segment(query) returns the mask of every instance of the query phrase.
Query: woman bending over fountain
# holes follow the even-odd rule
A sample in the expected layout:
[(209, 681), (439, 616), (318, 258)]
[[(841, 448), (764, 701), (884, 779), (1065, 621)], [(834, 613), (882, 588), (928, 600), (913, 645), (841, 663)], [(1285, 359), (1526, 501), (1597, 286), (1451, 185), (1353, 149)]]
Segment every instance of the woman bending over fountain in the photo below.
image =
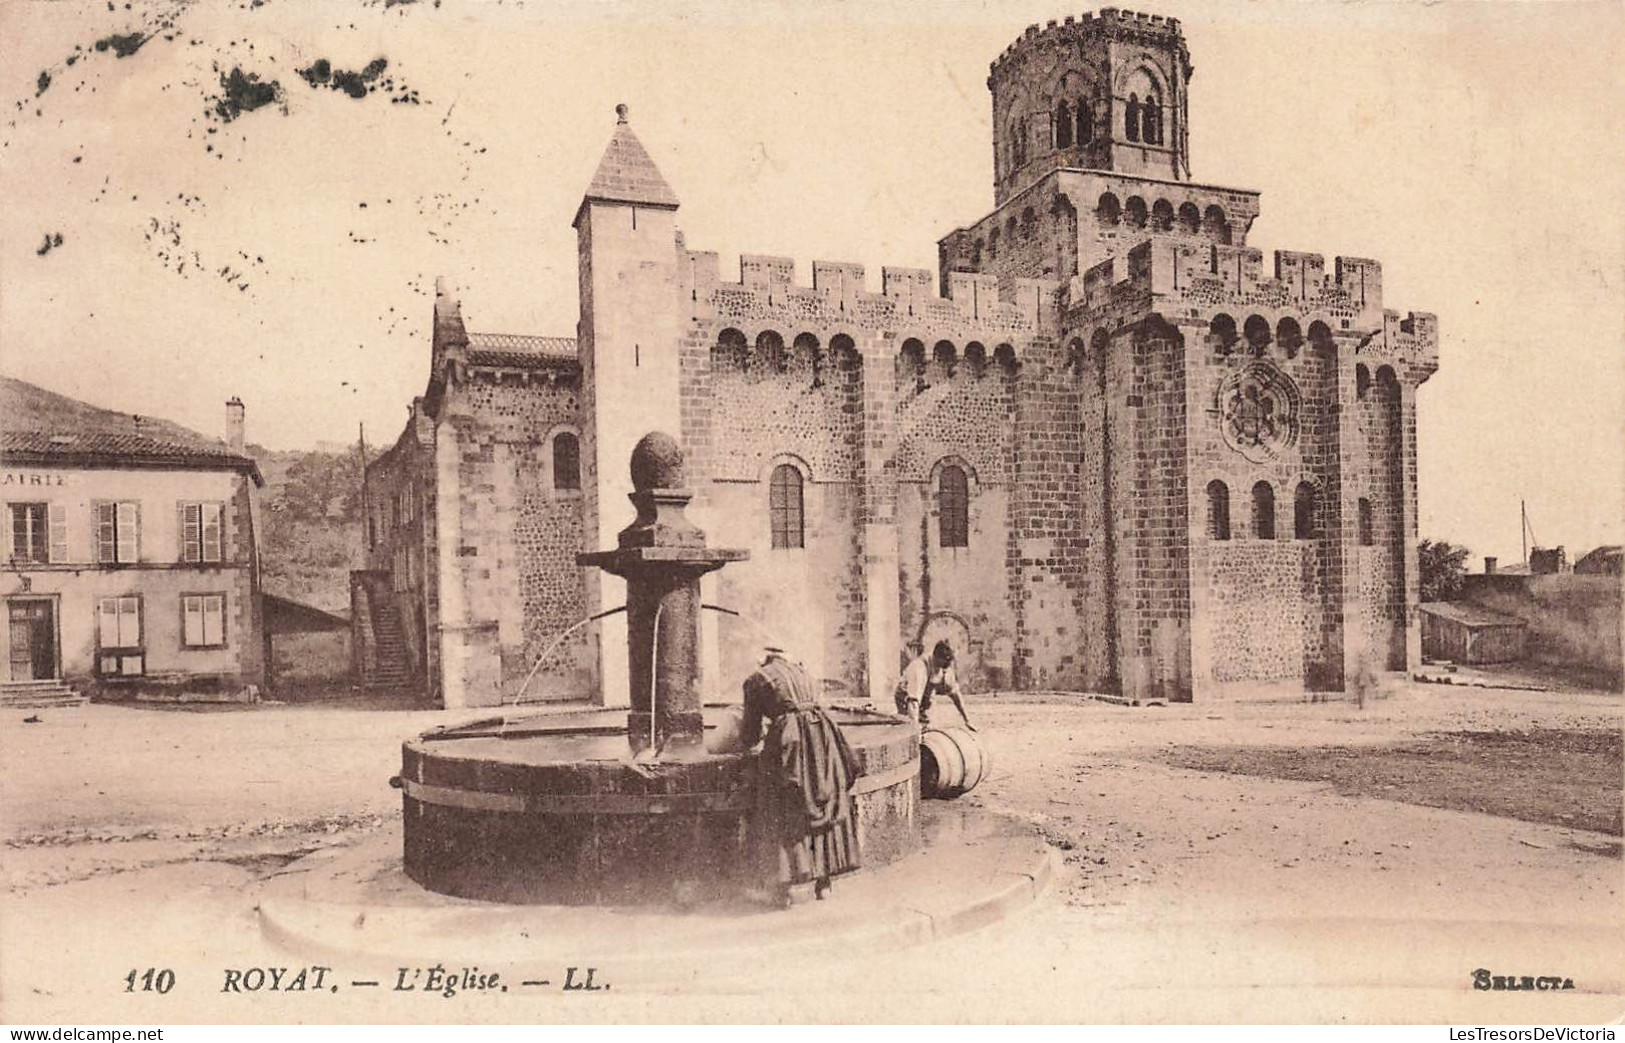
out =
[(814, 895), (822, 900), (834, 876), (859, 868), (858, 842), (850, 788), (859, 770), (855, 757), (839, 727), (816, 700), (812, 681), (804, 669), (785, 658), (781, 650), (769, 648), (761, 667), (744, 682), (743, 743), (752, 746), (767, 727), (759, 756), (754, 827), (763, 880), (771, 886), (775, 903), (788, 906), (793, 885), (814, 881)]

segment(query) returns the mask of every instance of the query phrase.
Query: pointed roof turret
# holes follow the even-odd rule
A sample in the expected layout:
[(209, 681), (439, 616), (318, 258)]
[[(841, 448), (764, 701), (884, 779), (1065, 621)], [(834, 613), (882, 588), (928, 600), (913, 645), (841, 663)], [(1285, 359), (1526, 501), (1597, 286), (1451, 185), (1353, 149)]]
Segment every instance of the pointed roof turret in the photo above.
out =
[(678, 199), (659, 171), (628, 123), (626, 104), (616, 106), (617, 127), (584, 195), (583, 204), (594, 201), (628, 204), (674, 210), (680, 205)]

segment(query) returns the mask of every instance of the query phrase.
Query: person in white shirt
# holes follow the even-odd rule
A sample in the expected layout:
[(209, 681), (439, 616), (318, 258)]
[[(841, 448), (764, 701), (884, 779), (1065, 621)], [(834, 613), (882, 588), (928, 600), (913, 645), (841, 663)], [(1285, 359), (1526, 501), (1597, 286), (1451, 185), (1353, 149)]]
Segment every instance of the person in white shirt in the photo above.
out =
[(948, 641), (938, 641), (929, 656), (923, 653), (912, 660), (905, 669), (895, 692), (897, 712), (919, 722), (922, 727), (928, 726), (933, 695), (947, 695), (953, 703), (968, 729), (972, 731), (976, 730), (968, 719), (962, 700), (962, 693), (954, 668), (954, 653)]

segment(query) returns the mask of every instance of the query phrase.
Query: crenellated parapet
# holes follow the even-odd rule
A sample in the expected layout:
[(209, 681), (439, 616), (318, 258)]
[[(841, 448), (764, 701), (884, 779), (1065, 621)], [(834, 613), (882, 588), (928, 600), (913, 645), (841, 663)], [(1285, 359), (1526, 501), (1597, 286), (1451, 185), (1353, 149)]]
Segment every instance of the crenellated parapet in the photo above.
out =
[(1291, 251), (1274, 251), (1272, 276), (1265, 273), (1262, 251), (1255, 248), (1196, 243), (1154, 236), (1121, 256), (1097, 264), (1069, 282), (1065, 296), (1065, 326), (1076, 328), (1112, 315), (1127, 320), (1142, 312), (1157, 312), (1173, 323), (1208, 326), (1220, 339), (1248, 337), (1274, 339), (1276, 330), (1323, 331), (1326, 337), (1356, 339), (1356, 351), (1407, 364), (1419, 383), (1437, 369), (1437, 320), (1431, 313), (1413, 313), (1404, 318), (1383, 307), (1381, 263), (1368, 258), (1336, 257), (1330, 274), (1321, 254)]
[(1052, 280), (1016, 279), (1002, 285), (994, 276), (951, 272), (945, 297), (936, 292), (934, 274), (924, 269), (883, 266), (879, 293), (867, 286), (865, 266), (853, 262), (813, 261), (811, 285), (797, 284), (795, 263), (791, 258), (766, 255), (741, 255), (738, 282), (721, 281), (718, 254), (679, 247), (680, 294), (692, 322), (717, 328), (737, 328), (748, 335), (761, 330), (808, 331), (826, 337), (843, 333), (861, 343), (883, 334), (1012, 344), (1018, 350), (1022, 342), (1054, 332), (1057, 327), (1056, 295), (1059, 284)]
[(1012, 63), (1020, 62), (1034, 50), (1036, 44), (1053, 45), (1075, 45), (1102, 37), (1120, 41), (1177, 45), (1187, 62), (1189, 57), (1178, 18), (1104, 7), (1096, 12), (1086, 13), (1080, 17), (1066, 16), (1061, 20), (1050, 19), (1042, 28), (1036, 23), (1032, 24), (990, 64), (990, 76), (998, 74)]

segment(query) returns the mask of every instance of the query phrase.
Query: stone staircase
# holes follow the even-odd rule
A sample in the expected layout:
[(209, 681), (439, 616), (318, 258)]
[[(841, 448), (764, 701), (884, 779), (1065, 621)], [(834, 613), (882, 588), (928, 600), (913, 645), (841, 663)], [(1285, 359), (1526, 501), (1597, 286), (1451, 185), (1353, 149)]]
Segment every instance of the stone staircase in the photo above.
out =
[(363, 679), (366, 688), (398, 688), (412, 686), (414, 680), (409, 664), (399, 617), (392, 605), (373, 603), (370, 608), (376, 663)]
[(61, 708), (80, 706), (88, 700), (70, 685), (59, 680), (46, 680), (0, 682), (0, 709)]

